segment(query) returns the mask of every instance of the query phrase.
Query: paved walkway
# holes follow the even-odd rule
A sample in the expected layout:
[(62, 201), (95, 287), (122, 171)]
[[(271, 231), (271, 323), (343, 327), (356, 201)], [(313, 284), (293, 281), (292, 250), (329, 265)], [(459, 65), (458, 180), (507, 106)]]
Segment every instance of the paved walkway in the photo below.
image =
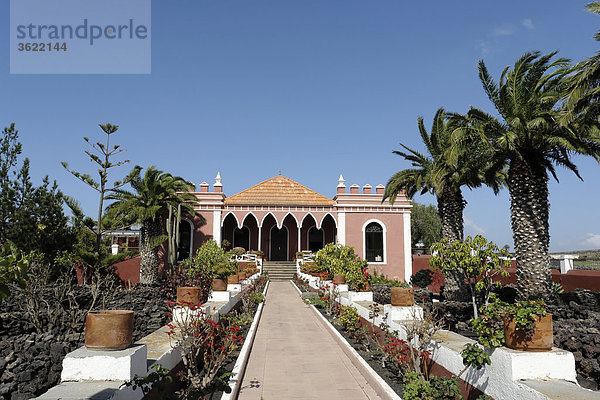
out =
[(379, 399), (379, 397), (352, 363), (319, 320), (310, 307), (304, 304), (297, 291), (289, 281), (271, 281), (269, 287), (263, 311), (240, 390), (239, 399), (247, 400), (309, 399), (330, 400)]

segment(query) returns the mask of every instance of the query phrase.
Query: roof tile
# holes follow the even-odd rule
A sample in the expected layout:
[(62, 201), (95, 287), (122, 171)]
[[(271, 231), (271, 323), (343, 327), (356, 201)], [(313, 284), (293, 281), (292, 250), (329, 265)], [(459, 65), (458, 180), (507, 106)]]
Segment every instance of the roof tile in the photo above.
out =
[(236, 205), (286, 205), (309, 206), (331, 206), (335, 204), (334, 200), (328, 198), (298, 183), (291, 179), (284, 176), (278, 175), (243, 191), (229, 197), (224, 200), (225, 204)]

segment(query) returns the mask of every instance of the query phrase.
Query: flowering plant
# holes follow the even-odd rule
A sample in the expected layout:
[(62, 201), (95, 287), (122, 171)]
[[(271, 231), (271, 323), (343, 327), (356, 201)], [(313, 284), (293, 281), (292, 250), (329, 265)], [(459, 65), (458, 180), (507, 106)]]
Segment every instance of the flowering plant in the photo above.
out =
[(180, 315), (173, 323), (167, 324), (170, 329), (167, 333), (180, 347), (188, 385), (188, 395), (195, 397), (206, 395), (220, 390), (229, 393), (230, 389), (227, 381), (231, 374), (230, 372), (217, 377), (218, 372), (227, 360), (230, 354), (242, 344), (243, 338), (240, 334), (240, 327), (216, 322), (206, 313), (201, 304), (187, 304), (188, 310)]

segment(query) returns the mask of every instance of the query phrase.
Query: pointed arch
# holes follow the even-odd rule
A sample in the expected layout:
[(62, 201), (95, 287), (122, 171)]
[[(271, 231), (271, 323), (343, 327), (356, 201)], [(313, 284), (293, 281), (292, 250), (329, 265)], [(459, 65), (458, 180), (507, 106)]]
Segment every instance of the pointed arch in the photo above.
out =
[(224, 215), (222, 221), (221, 220), (221, 225), (222, 227), (227, 217), (230, 215), (234, 218), (236, 222), (236, 226), (239, 228), (241, 228), (240, 222), (237, 217), (233, 211), (229, 211), (228, 213)]
[(251, 211), (249, 211), (243, 219), (242, 222), (242, 227), (245, 224), (247, 219), (251, 216), (253, 217), (255, 221), (257, 226), (259, 226), (259, 221), (255, 214)]
[(293, 213), (289, 212), (281, 219), (281, 223), (279, 224), (278, 222), (278, 228), (281, 229), (282, 225), (283, 227), (284, 222), (288, 216), (292, 216), (292, 217), (295, 221), (296, 222), (296, 226), (299, 227), (299, 222), (297, 218)]
[(314, 222), (315, 226), (317, 226), (317, 219), (311, 212), (307, 212), (303, 217), (301, 221), (300, 226), (304, 226), (305, 219), (306, 220), (309, 216)]
[(337, 222), (334, 216), (329, 212), (327, 212), (321, 219), (318, 223), (317, 227), (319, 230), (322, 226), (323, 222), (327, 216), (330, 216), (334, 223), (334, 227), (337, 228)]
[(269, 215), (274, 219), (277, 226), (279, 226), (278, 220), (277, 219), (273, 213), (269, 211), (269, 212), (266, 213), (265, 216), (261, 219), (260, 224), (259, 226), (262, 227), (265, 221)]

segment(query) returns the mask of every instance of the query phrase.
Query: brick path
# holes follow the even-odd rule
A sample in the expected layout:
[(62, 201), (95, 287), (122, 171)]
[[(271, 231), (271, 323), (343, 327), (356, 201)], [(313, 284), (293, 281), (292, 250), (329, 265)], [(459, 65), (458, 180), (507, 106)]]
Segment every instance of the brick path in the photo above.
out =
[(296, 290), (289, 281), (271, 281), (269, 287), (263, 311), (240, 390), (239, 399), (247, 400), (309, 399), (330, 400), (379, 399), (379, 397), (348, 358), (319, 320), (309, 306), (305, 305)]

